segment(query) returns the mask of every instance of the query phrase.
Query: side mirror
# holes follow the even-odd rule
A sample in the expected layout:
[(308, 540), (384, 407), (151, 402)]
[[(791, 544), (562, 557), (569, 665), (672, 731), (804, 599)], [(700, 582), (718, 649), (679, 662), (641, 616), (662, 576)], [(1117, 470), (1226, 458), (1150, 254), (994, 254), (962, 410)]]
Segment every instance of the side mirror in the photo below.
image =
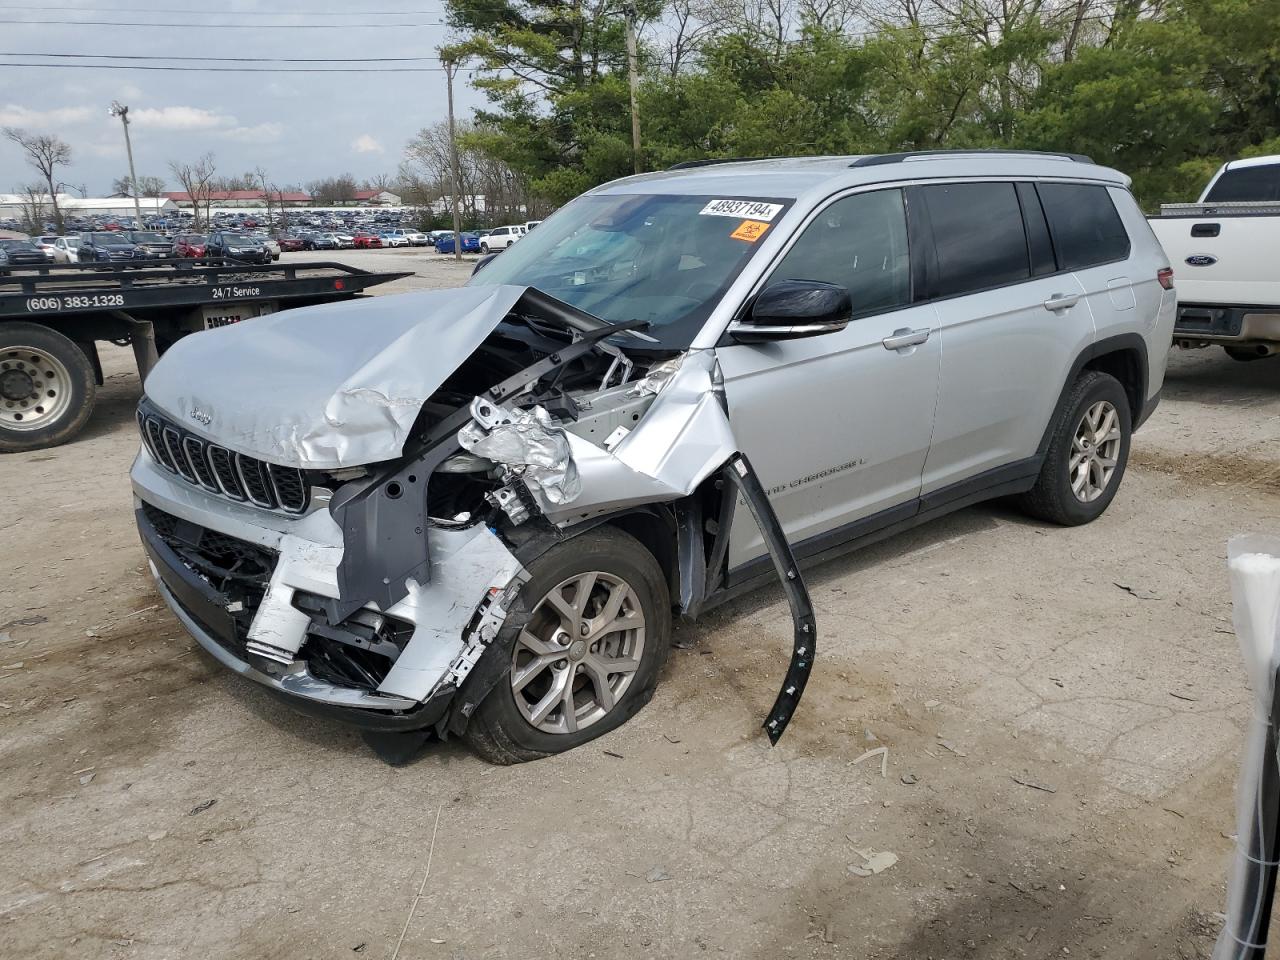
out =
[(491, 261), (498, 256), (498, 252), (493, 252), (480, 257), (476, 262), (472, 271), (472, 277)]
[(826, 334), (844, 329), (852, 318), (852, 302), (848, 290), (840, 285), (810, 280), (783, 280), (771, 284), (758, 294), (747, 315), (730, 326), (729, 333), (737, 341), (752, 342), (793, 339)]

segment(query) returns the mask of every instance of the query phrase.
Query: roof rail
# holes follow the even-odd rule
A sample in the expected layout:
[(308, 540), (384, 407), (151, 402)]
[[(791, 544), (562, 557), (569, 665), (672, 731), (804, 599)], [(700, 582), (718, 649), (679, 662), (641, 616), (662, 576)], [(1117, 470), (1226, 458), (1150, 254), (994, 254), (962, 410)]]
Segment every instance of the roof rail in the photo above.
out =
[(707, 166), (732, 163), (750, 162), (774, 159), (778, 157), (733, 157), (731, 158), (716, 158), (682, 161), (667, 167), (668, 171), (697, 168)]
[(1084, 163), (1094, 163), (1088, 155), (1073, 153), (997, 148), (981, 148), (961, 149), (911, 151), (873, 155), (861, 157), (851, 163), (849, 167), (862, 167), (889, 164), (929, 157), (961, 156), (971, 154), (1006, 155), (1068, 160)]

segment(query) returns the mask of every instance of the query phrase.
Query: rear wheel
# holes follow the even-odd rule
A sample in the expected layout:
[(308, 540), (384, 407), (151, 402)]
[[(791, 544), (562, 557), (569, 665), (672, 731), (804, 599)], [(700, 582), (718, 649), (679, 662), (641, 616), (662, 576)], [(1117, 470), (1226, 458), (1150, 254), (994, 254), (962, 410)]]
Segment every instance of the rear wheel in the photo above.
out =
[(506, 672), (474, 714), (466, 734), (475, 752), (491, 762), (505, 764), (530, 760), (569, 750), (612, 730), (634, 715), (651, 697), (670, 646), (670, 604), (665, 577), (651, 554), (633, 536), (608, 527), (592, 530), (554, 548), (530, 565), (530, 576), (497, 641), (508, 664)]
[(1127, 394), (1119, 382), (1110, 375), (1096, 371), (1086, 371), (1077, 380), (1068, 398), (1063, 415), (1056, 427), (1035, 487), (1019, 499), (1022, 508), (1035, 517), (1064, 525), (1077, 525), (1091, 522), (1105, 511), (1116, 494), (1126, 467), (1131, 437), (1131, 413)]
[(484, 254), (488, 254), (490, 251), (490, 246), (486, 243), (481, 243), (480, 247), (480, 251)]
[(92, 414), (96, 396), (96, 387), (93, 367), (85, 353), (68, 338), (53, 330), (36, 324), (13, 323), (0, 326), (0, 452), (16, 452), (50, 447), (70, 440), (81, 430)]

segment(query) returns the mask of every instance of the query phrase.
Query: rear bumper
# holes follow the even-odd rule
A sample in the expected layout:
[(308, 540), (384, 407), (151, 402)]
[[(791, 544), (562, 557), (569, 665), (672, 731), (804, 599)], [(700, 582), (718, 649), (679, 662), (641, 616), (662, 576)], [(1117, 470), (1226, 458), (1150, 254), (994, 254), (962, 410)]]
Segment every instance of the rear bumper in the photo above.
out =
[(1221, 306), (1189, 303), (1179, 305), (1174, 331), (1174, 342), (1199, 343), (1280, 343), (1280, 306)]

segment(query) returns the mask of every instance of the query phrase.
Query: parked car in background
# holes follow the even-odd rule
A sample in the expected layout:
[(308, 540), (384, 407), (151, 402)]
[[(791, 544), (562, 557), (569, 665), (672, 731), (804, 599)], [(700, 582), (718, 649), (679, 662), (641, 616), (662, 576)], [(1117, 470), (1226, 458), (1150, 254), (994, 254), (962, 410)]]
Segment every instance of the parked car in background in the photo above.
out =
[[(480, 240), (474, 233), (464, 232), (461, 236), (460, 248), (462, 252), (480, 252)], [(451, 254), (455, 252), (454, 233), (448, 232), (436, 240), (435, 248), (438, 253)]]
[(1252, 361), (1280, 354), (1280, 168), (1280, 154), (1233, 161), (1223, 165), (1211, 179), (1196, 203), (1163, 204), (1160, 215), (1149, 219), (1151, 226), (1178, 272), (1178, 318), (1173, 334), (1175, 343), (1185, 348), (1220, 346), (1235, 360)]
[(135, 246), (123, 232), (105, 230), (82, 234), (79, 258), (79, 262), (106, 263), (130, 263), (149, 258), (146, 254), (140, 254)]
[(337, 230), (332, 234), (337, 240), (341, 249), (352, 249), (355, 245), (354, 241), (355, 239), (354, 235), (341, 230)]
[(428, 235), (419, 231), (411, 231), (405, 231), (405, 236), (409, 241), (410, 245), (415, 247), (420, 246), (426, 246), (430, 244), (430, 239)]
[(540, 220), (532, 220), (524, 223), (523, 225), (525, 233), (528, 233), (543, 222)]
[(200, 259), (207, 256), (207, 237), (202, 234), (179, 234), (173, 238), (171, 256), (185, 259), (189, 258)]
[(260, 232), (255, 232), (250, 234), (261, 243), (267, 250), (273, 261), (279, 260), (281, 254), (282, 248), (276, 239)]
[(429, 232), (428, 236), (430, 245), (435, 247), (441, 238), (451, 235), (452, 231), (444, 230), (434, 230)]
[(258, 238), (246, 233), (227, 230), (217, 230), (210, 235), (206, 249), (209, 256), (218, 256), (241, 261), (266, 264), (271, 262), (271, 254)]
[(277, 241), (281, 251), (288, 252), (301, 251), (304, 247), (304, 242), (302, 237), (291, 235), (280, 236)]
[(511, 244), (517, 241), (525, 231), (523, 226), (517, 225), (508, 225), (495, 228), (480, 240), (480, 250), (485, 253), (504, 250)]
[(79, 249), (81, 242), (80, 237), (68, 236), (63, 236), (55, 238), (54, 246), (66, 255), (66, 260), (63, 262), (74, 263), (79, 262)]
[(410, 242), (404, 231), (387, 231), (380, 234), (382, 245), (386, 247), (406, 247), (410, 246)]
[(69, 257), (65, 250), (57, 247), (56, 242), (59, 238), (55, 235), (31, 237), (32, 244), (52, 257), (52, 262), (59, 263), (69, 263)]
[(170, 255), (173, 245), (171, 239), (157, 232), (133, 230), (124, 231), (124, 234), (142, 254), (144, 258), (157, 259), (164, 259)]
[(359, 232), (353, 238), (353, 244), (355, 248), (380, 248), (384, 245), (382, 239), (379, 235), (371, 233)]
[(341, 248), (341, 244), (336, 235), (331, 233), (316, 232), (307, 234), (303, 239), (303, 250), (335, 250)]

